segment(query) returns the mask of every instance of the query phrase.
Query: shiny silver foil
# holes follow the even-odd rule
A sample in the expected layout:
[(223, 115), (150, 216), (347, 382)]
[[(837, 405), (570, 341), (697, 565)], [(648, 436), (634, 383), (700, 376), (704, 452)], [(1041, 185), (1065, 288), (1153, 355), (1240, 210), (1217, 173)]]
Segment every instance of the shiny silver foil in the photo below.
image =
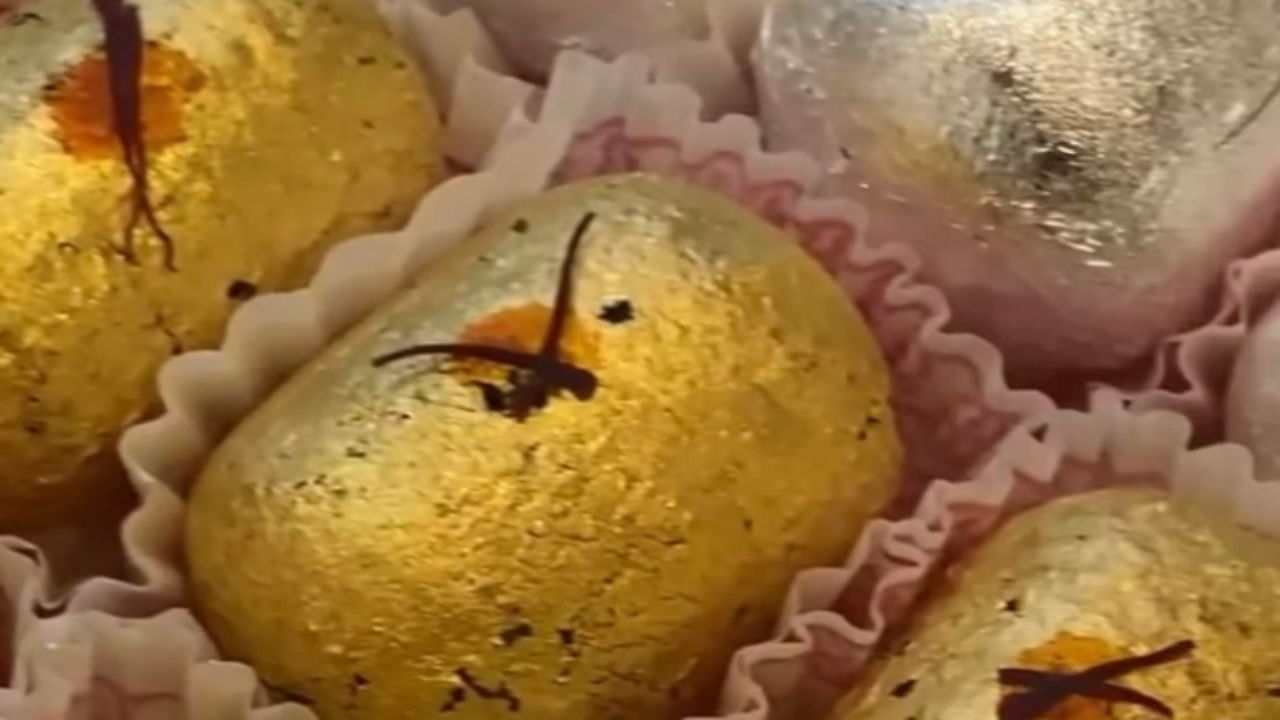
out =
[(1156, 339), (1190, 325), (1205, 308), (1226, 261), (1263, 245), (1275, 221), (1280, 142), (1280, 3), (1268, 0), (779, 0), (767, 14), (757, 58), (764, 116), (774, 145), (811, 151), (828, 162), (839, 188), (870, 207), (877, 238), (912, 242), (925, 256), (927, 277), (949, 292), (960, 328), (985, 335), (1003, 348), (1016, 376), (1031, 380), (1065, 372), (1117, 370), (1149, 351)]

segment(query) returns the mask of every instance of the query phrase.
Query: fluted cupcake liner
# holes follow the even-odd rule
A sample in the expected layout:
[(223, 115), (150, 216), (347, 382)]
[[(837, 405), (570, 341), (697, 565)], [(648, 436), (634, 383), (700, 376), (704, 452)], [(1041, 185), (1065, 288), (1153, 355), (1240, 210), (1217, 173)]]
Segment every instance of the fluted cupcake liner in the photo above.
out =
[(31, 623), (21, 639), (11, 687), (0, 691), (0, 715), (8, 720), (102, 719), (159, 720), (314, 720), (314, 714), (296, 703), (270, 705), (252, 670), (241, 664), (217, 661), (215, 648), (189, 612), (175, 609), (147, 619), (123, 619), (96, 612), (73, 613)]
[[(445, 134), (445, 151), (452, 160), (466, 167), (478, 167), (511, 113), (524, 105), (536, 106), (545, 100), (544, 88), (519, 80), (471, 10), (444, 11), (440, 0), (375, 0), (400, 40), (411, 51), (428, 76), (433, 92), (445, 109), (449, 125)], [(748, 56), (753, 45), (766, 0), (704, 0), (709, 35), (703, 39), (682, 41), (646, 49), (642, 55), (651, 63), (656, 80), (686, 85), (696, 91), (702, 100), (705, 117), (713, 118), (732, 112), (750, 112), (755, 104)]]
[(1173, 411), (1130, 411), (1118, 391), (1097, 390), (1087, 412), (1065, 410), (1054, 413), (1041, 438), (1026, 428), (1013, 429), (989, 460), (963, 482), (938, 481), (928, 488), (911, 516), (897, 521), (877, 520), (867, 527), (845, 566), (810, 570), (800, 575), (793, 586), (774, 641), (740, 650), (730, 668), (720, 717), (741, 720), (820, 718), (851, 687), (887, 632), (908, 619), (934, 571), (956, 553), (981, 543), (1004, 519), (1056, 497), (1121, 485), (1157, 486), (1271, 536), (1280, 538), (1280, 483), (1262, 483), (1254, 478), (1252, 458), (1244, 448), (1225, 444), (1190, 450), (1191, 422)]
[(1280, 296), (1280, 250), (1272, 250), (1232, 263), (1225, 273), (1223, 291), (1218, 309), (1204, 325), (1162, 342), (1150, 372), (1128, 395), (1134, 409), (1165, 409), (1180, 412), (1192, 420), (1198, 441), (1211, 442), (1223, 439), (1229, 387), (1238, 358), (1249, 334)]
[[(969, 468), (991, 451), (1013, 426), (1039, 426), (1053, 408), (1042, 394), (1010, 391), (1002, 382), (999, 355), (979, 339), (944, 333), (947, 305), (940, 293), (910, 278), (919, 260), (902, 246), (868, 246), (863, 239), (867, 219), (854, 205), (813, 195), (820, 169), (805, 156), (762, 153), (756, 124), (741, 115), (705, 123), (698, 95), (686, 87), (654, 81), (654, 67), (642, 58), (627, 58), (608, 64), (580, 55), (563, 55), (541, 102), (510, 116), (483, 153), (488, 159), (483, 170), (451, 179), (424, 198), (404, 230), (353, 239), (332, 250), (306, 289), (261, 296), (244, 304), (230, 322), (221, 348), (182, 354), (164, 365), (157, 380), (164, 411), (157, 419), (127, 430), (120, 443), (121, 456), (141, 500), (122, 528), (128, 568), (123, 577), (93, 577), (55, 605), (72, 624), (103, 611), (138, 624), (186, 601), (181, 557), (185, 490), (221, 437), (288, 375), (407, 282), (426, 263), (509, 204), (571, 179), (636, 170), (682, 178), (723, 192), (788, 231), (820, 260), (862, 309), (891, 362), (896, 390), (893, 398), (912, 464), (902, 491), (907, 507), (940, 468)], [(36, 630), (22, 632), (18, 665), (26, 669), (10, 692), (33, 695), (22, 679), (49, 672), (57, 657), (32, 650)], [(151, 652), (144, 643), (112, 663), (133, 672), (149, 666)], [(148, 634), (179, 633), (180, 623), (156, 619)], [(19, 594), (20, 613), (30, 613), (42, 593)], [(465, 137), (464, 127), (454, 125), (458, 137), (480, 148), (483, 139)], [(91, 655), (100, 633), (80, 636)], [(485, 87), (468, 88), (483, 96)]]

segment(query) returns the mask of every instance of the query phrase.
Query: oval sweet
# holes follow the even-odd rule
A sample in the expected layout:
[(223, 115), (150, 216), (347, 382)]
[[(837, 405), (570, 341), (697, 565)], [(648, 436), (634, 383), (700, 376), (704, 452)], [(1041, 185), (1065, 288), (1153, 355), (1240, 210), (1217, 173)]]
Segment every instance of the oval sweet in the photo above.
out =
[(707, 37), (706, 0), (612, 0), (605, 12), (595, 0), (444, 0), (440, 5), (448, 9), (465, 7), (474, 11), (502, 49), (504, 56), (513, 62), (522, 73), (545, 77), (550, 71), (556, 55), (563, 50), (579, 50), (610, 59), (627, 52)]
[(301, 286), (331, 243), (358, 233), (394, 227), (404, 220), (421, 194), (443, 175), (436, 116), (419, 80), (366, 0), (133, 0), (30, 0), (0, 25), (0, 237), (4, 237), (0, 279), (0, 533), (57, 524), (82, 514), (102, 515), (104, 505), (129, 492), (113, 447), (118, 433), (156, 407), (155, 374), (172, 353), (216, 345), (231, 312), (253, 293)]
[(1275, 676), (1280, 656), (1280, 542), (1251, 535), (1197, 509), (1183, 506), (1158, 490), (1126, 488), (1061, 499), (1013, 519), (977, 550), (934, 593), (934, 600), (913, 621), (902, 637), (831, 717), (835, 720), (1039, 720), (1106, 720), (1110, 718), (1176, 717), (1180, 720), (1266, 720), (1280, 715)]
[(924, 256), (927, 278), (948, 293), (958, 328), (983, 335), (1002, 348), (1016, 380), (1047, 385), (1054, 381), (1122, 369), (1150, 353), (1156, 341), (1200, 322), (1228, 261), (1274, 240), (1280, 193), (1280, 161), (1271, 149), (1280, 143), (1280, 42), (1280, 8), (1268, 0), (1185, 2), (1178, 0), (1028, 0), (1021, 2), (846, 0), (781, 0), (767, 13), (757, 63), (762, 105), (770, 140), (779, 147), (806, 149), (829, 162), (841, 188), (871, 210), (874, 234), (913, 244)]
[(709, 708), (732, 650), (768, 633), (794, 571), (841, 560), (862, 525), (894, 492), (901, 454), (887, 402), (887, 371), (873, 338), (841, 291), (797, 245), (758, 218), (706, 190), (641, 175), (592, 180), (550, 191), (503, 214), (294, 376), (233, 432), (213, 456), (192, 489), (186, 537), (195, 606), (228, 656), (251, 662), (272, 686), (313, 703), (323, 718), (486, 717), (517, 711), (525, 718), (673, 718)]

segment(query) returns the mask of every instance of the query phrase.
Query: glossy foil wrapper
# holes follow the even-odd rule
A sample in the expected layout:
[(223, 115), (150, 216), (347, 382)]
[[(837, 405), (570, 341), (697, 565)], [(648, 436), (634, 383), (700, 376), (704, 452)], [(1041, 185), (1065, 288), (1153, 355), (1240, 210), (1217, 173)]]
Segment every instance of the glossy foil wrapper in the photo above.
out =
[(958, 328), (984, 335), (1002, 348), (1016, 379), (1045, 383), (1063, 376), (1123, 369), (1148, 352), (1157, 339), (1193, 325), (1206, 310), (1226, 262), (1274, 239), (1280, 163), (1280, 105), (1274, 102), (1280, 78), (1280, 8), (1268, 0), (1134, 0), (1027, 0), (1020, 2), (848, 0), (778, 0), (767, 14), (757, 58), (762, 105), (771, 139), (778, 147), (807, 149), (827, 162), (840, 190), (870, 207), (875, 235), (914, 244), (925, 257), (927, 278), (948, 292)]
[[(1276, 672), (1280, 665), (1280, 542), (1247, 532), (1153, 489), (1111, 489), (1058, 500), (1011, 520), (945, 579), (939, 578), (931, 601), (869, 671), (868, 676), (832, 716), (833, 720), (1041, 720), (1100, 720), (1175, 716), (1179, 720), (1266, 720), (1280, 716)], [(1098, 676), (1092, 681), (1077, 681), (1074, 692), (1054, 692), (1052, 685), (1064, 676), (1089, 672)], [(1057, 699), (1034, 713), (1025, 704), (1030, 693)], [(1128, 668), (1101, 670), (1118, 660)]]
[(138, 212), (139, 180), (129, 172), (115, 121), (103, 26), (90, 1), (31, 0), (0, 25), (0, 302), (0, 532), (45, 526), (86, 511), (102, 518), (106, 504), (127, 493), (113, 445), (119, 431), (154, 409), (156, 369), (173, 353), (215, 345), (232, 310), (256, 293), (301, 285), (332, 242), (358, 233), (397, 226), (441, 173), (436, 117), (417, 77), (365, 0), (137, 0), (145, 42), (137, 85), (146, 186), (155, 224)]
[(556, 55), (562, 50), (577, 49), (603, 58), (612, 58), (630, 51), (646, 49), (677, 42), (705, 38), (708, 32), (706, 0), (611, 0), (606, 6), (595, 0), (435, 0), (444, 11), (467, 7), (475, 12), (500, 46), (506, 58), (512, 61), (520, 72), (542, 78), (549, 73)]
[[(839, 289), (794, 242), (722, 196), (673, 182), (629, 175), (568, 185), (512, 208), (424, 272), (414, 284), (307, 365), (242, 423), (212, 457), (190, 492), (186, 545), (195, 605), (226, 654), (253, 665), (273, 688), (311, 703), (324, 719), (449, 716), (483, 719), (515, 712), (526, 718), (676, 718), (712, 710), (725, 666), (735, 648), (768, 634), (794, 571), (842, 559), (866, 520), (893, 495), (902, 457), (887, 402), (888, 374), (873, 337)], [(492, 394), (512, 387), (509, 367), (441, 354), (375, 367), (381, 355), (421, 343), (476, 343), (535, 353), (544, 343), (557, 297), (571, 298), (557, 347), (562, 358), (599, 379), (595, 394), (555, 393), (523, 419), (498, 409)], [(570, 237), (588, 212), (596, 214), (574, 263), (564, 265)], [(572, 295), (560, 293), (568, 266)]]

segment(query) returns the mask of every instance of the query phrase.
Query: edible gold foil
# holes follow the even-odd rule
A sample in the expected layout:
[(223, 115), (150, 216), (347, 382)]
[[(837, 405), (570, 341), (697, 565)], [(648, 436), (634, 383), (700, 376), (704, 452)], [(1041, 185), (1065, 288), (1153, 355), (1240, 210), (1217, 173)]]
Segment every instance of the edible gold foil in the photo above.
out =
[(82, 512), (98, 514), (128, 492), (112, 445), (118, 433), (156, 407), (155, 373), (170, 354), (216, 345), (230, 312), (252, 293), (300, 286), (334, 240), (401, 224), (418, 197), (442, 175), (437, 120), (417, 78), (366, 0), (136, 0), (146, 37), (140, 107), (150, 166), (149, 191), (161, 225), (174, 240), (176, 272), (165, 269), (161, 239), (138, 227), (135, 263), (121, 252), (130, 210), (130, 182), (114, 130), (102, 28), (87, 0), (33, 0), (0, 27), (0, 302), (0, 533), (55, 523)]
[[(272, 687), (309, 700), (326, 719), (522, 716), (528, 718), (672, 718), (710, 709), (732, 650), (767, 635), (794, 571), (842, 560), (864, 523), (891, 495), (902, 458), (887, 403), (887, 371), (873, 338), (838, 288), (792, 241), (719, 195), (643, 176), (625, 176), (568, 185), (512, 209), (422, 274), (416, 283), (305, 367), (234, 431), (211, 459), (191, 493), (186, 546), (196, 607), (228, 656), (253, 663)], [(600, 388), (589, 401), (563, 394), (522, 422), (489, 410), (474, 383), (503, 377), (473, 360), (431, 356), (375, 369), (372, 359), (418, 343), (476, 342), (536, 352), (543, 336), (571, 231), (588, 211), (597, 214), (573, 270), (573, 296), (562, 356), (598, 375)]]
[[(1014, 519), (968, 559), (919, 616), (898, 646), (889, 648), (865, 685), (849, 696), (832, 720), (1041, 720), (997, 713), (1002, 697), (1028, 688), (999, 683), (998, 670), (1009, 668), (1068, 673), (1084, 671), (1108, 661), (1139, 656), (1189, 639), (1196, 647), (1184, 657), (1110, 678), (1108, 682), (1138, 691), (1167, 705), (1179, 720), (1271, 720), (1280, 716), (1280, 543), (1248, 534), (1196, 509), (1182, 506), (1154, 489), (1115, 489), (1059, 500)], [(1044, 717), (1050, 720), (1143, 720), (1160, 716), (1142, 707), (1081, 694), (1069, 696)]]

